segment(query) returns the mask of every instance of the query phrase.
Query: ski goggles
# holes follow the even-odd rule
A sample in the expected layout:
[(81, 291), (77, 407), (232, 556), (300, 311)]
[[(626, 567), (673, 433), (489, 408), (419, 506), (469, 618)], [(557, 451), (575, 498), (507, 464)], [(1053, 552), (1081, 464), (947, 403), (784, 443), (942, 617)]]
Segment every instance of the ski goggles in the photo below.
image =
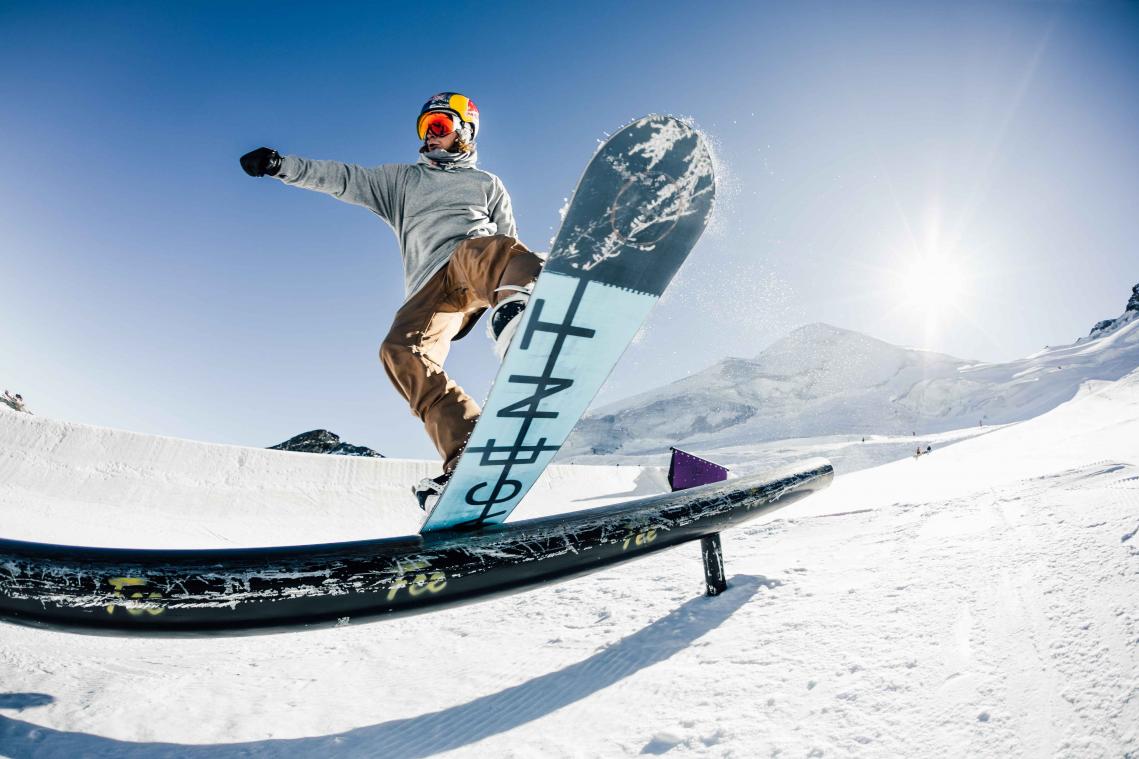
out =
[(462, 125), (458, 115), (444, 111), (433, 111), (421, 115), (417, 126), (419, 139), (424, 140), (430, 135), (441, 137), (457, 130)]

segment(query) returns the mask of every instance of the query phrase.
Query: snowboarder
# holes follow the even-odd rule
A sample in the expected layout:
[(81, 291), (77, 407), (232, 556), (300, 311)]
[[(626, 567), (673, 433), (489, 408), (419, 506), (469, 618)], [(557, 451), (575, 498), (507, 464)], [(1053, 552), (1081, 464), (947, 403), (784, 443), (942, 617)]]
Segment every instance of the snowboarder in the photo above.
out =
[(415, 490), (421, 506), (442, 491), (480, 414), (480, 406), (442, 370), (451, 342), (465, 336), (488, 308), (488, 332), (500, 359), (507, 348), (543, 262), (518, 239), (509, 195), (499, 177), (476, 167), (479, 112), (474, 102), (460, 93), (445, 92), (432, 96), (420, 109), (416, 127), (421, 146), (416, 164), (385, 164), (372, 168), (284, 155), (264, 146), (241, 156), (242, 169), (252, 177), (271, 176), (291, 185), (322, 192), (373, 211), (391, 226), (398, 238), (403, 265), (406, 296), (380, 349), (380, 358), (393, 385), (408, 402), (443, 459), (443, 475), (422, 480)]

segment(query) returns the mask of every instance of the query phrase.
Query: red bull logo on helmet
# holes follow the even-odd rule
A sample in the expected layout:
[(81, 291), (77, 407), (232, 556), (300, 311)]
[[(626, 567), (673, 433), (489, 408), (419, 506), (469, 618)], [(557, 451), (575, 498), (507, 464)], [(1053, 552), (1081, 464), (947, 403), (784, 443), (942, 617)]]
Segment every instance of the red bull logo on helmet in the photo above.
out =
[(478, 109), (474, 102), (464, 98), (466, 102), (466, 114), (461, 114), (465, 120), (472, 121), (477, 120), (479, 113)]

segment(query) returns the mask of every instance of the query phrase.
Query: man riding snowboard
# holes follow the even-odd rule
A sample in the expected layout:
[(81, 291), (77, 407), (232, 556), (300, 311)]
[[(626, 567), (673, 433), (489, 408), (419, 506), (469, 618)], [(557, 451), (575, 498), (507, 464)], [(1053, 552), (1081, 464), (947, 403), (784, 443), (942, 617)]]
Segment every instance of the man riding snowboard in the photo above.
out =
[(457, 92), (435, 94), (421, 108), (416, 132), (423, 144), (415, 164), (385, 164), (372, 168), (285, 155), (264, 146), (241, 157), (242, 169), (251, 176), (273, 176), (287, 184), (327, 193), (341, 200), (366, 207), (388, 222), (398, 237), (403, 264), (406, 296), (379, 351), (389, 378), (423, 424), (443, 459), (443, 475), (422, 480), (414, 490), (422, 508), (442, 491), (479, 416), (480, 406), (444, 373), (443, 365), (452, 341), (463, 337), (487, 308), (492, 309), (487, 329), (500, 359), (504, 355), (543, 262), (518, 240), (509, 196), (499, 177), (477, 168), (475, 141), (480, 123), (476, 104)]

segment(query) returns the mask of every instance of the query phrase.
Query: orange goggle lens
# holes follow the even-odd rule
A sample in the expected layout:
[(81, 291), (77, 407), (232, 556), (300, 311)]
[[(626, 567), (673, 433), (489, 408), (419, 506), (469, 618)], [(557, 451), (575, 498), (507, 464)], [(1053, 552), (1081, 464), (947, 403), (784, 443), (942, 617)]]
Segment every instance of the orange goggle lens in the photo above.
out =
[(429, 112), (421, 116), (418, 122), (418, 135), (421, 140), (426, 139), (428, 135), (443, 136), (455, 131), (459, 125), (458, 120), (453, 114), (442, 112)]

